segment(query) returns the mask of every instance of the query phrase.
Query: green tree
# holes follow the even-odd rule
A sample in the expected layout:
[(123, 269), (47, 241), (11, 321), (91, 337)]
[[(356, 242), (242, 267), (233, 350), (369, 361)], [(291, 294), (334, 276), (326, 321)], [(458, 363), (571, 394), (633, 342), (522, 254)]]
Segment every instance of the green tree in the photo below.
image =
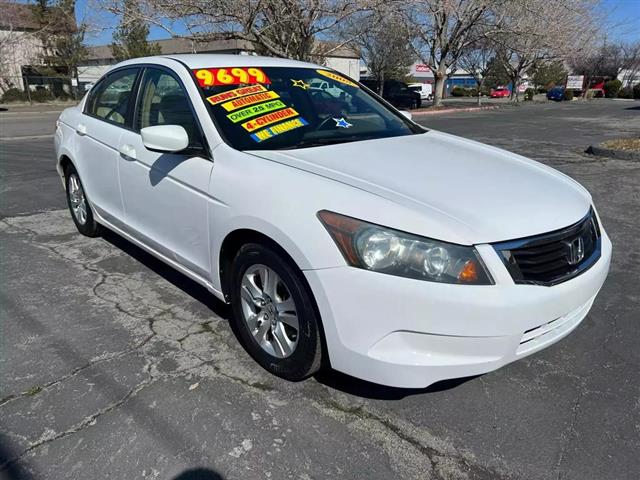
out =
[(78, 66), (87, 58), (88, 51), (84, 43), (84, 39), (86, 31), (86, 25), (83, 24), (78, 27), (76, 31), (66, 35), (58, 37), (55, 41), (55, 48), (58, 58), (58, 64), (64, 66), (70, 78), (75, 78), (76, 89), (72, 88), (72, 92), (77, 93), (77, 88), (79, 84)]
[(555, 61), (551, 62), (546, 62), (537, 67), (533, 73), (533, 79), (535, 84), (539, 86), (543, 86), (547, 87), (565, 83), (568, 73), (564, 66), (563, 62), (559, 61)]
[(505, 65), (504, 55), (499, 52), (487, 62), (487, 71), (484, 86), (491, 88), (503, 85), (508, 85), (510, 82), (510, 77)]
[(121, 61), (133, 58), (156, 55), (161, 53), (160, 46), (156, 43), (149, 43), (147, 39), (149, 32), (149, 27), (141, 18), (141, 12), (138, 0), (124, 0), (123, 14), (116, 30), (113, 35), (113, 42), (111, 46), (112, 54), (117, 61)]
[[(56, 96), (65, 95), (73, 91), (71, 78), (78, 80), (77, 67), (86, 56), (87, 51), (83, 43), (86, 29), (85, 25), (77, 26), (75, 16), (75, 0), (37, 0), (32, 7), (32, 14), (38, 25), (35, 35), (42, 44), (41, 65), (33, 66), (33, 71), (49, 78), (49, 87)], [(67, 93), (63, 91), (63, 83), (70, 85)]]

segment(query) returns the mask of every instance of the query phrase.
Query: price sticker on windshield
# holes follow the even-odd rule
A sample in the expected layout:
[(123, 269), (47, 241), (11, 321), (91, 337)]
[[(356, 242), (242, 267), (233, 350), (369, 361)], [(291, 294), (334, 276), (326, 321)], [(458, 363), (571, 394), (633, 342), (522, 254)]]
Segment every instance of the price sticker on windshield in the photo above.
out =
[(201, 87), (248, 84), (269, 84), (271, 83), (267, 75), (259, 68), (252, 67), (246, 68), (235, 67), (231, 68), (220, 68), (198, 69), (193, 71)]
[(334, 72), (326, 70), (316, 70), (317, 73), (331, 79), (343, 84), (354, 87), (359, 88), (357, 84), (338, 74)]

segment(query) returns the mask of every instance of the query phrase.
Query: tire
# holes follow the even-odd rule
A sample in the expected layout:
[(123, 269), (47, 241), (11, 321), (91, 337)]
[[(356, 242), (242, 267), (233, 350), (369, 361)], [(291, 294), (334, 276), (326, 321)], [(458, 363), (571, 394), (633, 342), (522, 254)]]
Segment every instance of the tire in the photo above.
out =
[(86, 198), (83, 186), (76, 169), (73, 165), (69, 165), (65, 170), (65, 182), (67, 203), (71, 216), (78, 231), (83, 235), (89, 237), (96, 237), (100, 235), (101, 231), (101, 227), (95, 220), (90, 206)]
[(318, 315), (313, 297), (299, 269), (289, 260), (265, 245), (253, 243), (241, 246), (231, 266), (230, 296), (233, 312), (232, 327), (242, 345), (255, 361), (272, 374), (290, 381), (300, 381), (316, 373), (322, 365), (322, 346)]

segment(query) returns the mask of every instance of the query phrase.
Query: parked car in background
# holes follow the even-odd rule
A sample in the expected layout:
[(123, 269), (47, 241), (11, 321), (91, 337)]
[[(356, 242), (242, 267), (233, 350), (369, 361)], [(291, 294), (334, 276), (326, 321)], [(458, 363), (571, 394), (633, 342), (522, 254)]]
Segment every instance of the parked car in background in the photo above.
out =
[[(398, 108), (402, 108), (411, 109), (420, 108), (422, 101), (420, 93), (410, 89), (406, 83), (395, 80), (388, 80), (384, 82), (382, 97), (394, 106)], [(379, 85), (377, 81), (364, 79), (360, 82), (376, 93), (379, 91)]]
[(421, 100), (425, 101), (429, 101), (433, 99), (433, 85), (425, 83), (413, 83), (408, 85), (409, 89), (410, 89), (420, 94)]
[(552, 88), (548, 91), (546, 95), (547, 99), (554, 101), (560, 101), (564, 100), (564, 98), (565, 88), (561, 86), (557, 86)]
[[(61, 112), (54, 135), (57, 169), (65, 188), (70, 215), (79, 232), (93, 238), (107, 227), (208, 289), (215, 297), (231, 305), (231, 328), (248, 353), (269, 372), (294, 381), (305, 379), (324, 366), (373, 382), (398, 387), (425, 387), (439, 380), (482, 374), (530, 355), (566, 337), (586, 317), (608, 273), (613, 248), (587, 191), (574, 180), (540, 163), (500, 149), (422, 127), (346, 76), (317, 64), (256, 56), (195, 54), (149, 57), (121, 62), (100, 79), (80, 104)], [(334, 96), (308, 86), (322, 79), (345, 95)]]
[(508, 88), (504, 87), (498, 87), (494, 89), (491, 89), (490, 93), (490, 97), (493, 98), (506, 98), (510, 96), (511, 92)]
[(309, 83), (309, 88), (316, 91), (320, 90), (325, 92), (337, 98), (344, 92), (330, 85), (329, 82), (322, 80), (315, 80)]

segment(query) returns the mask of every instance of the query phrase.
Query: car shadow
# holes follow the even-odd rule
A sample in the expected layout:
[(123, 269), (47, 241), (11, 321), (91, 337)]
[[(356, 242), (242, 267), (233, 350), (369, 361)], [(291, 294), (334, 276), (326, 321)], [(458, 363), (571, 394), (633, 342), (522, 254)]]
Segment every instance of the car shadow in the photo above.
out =
[(208, 468), (195, 468), (187, 470), (174, 477), (173, 480), (224, 480), (224, 477), (215, 471)]
[(626, 110), (640, 110), (640, 105), (638, 106), (628, 107), (624, 109)]
[(179, 165), (184, 162), (187, 157), (185, 155), (164, 153), (158, 157), (151, 166), (149, 173), (149, 181), (152, 186), (156, 186), (162, 180), (170, 175), (171, 171), (175, 169)]
[(230, 306), (226, 304), (217, 298), (203, 286), (192, 280), (178, 271), (116, 233), (110, 230), (104, 229), (102, 235), (103, 239), (115, 247), (119, 249), (137, 261), (165, 279), (188, 295), (209, 308), (214, 313), (224, 319), (229, 320), (231, 313)]
[[(231, 307), (218, 299), (204, 287), (184, 275), (118, 234), (112, 231), (105, 229), (102, 236), (106, 241), (165, 279), (191, 297), (206, 306), (215, 314), (228, 321), (232, 314)], [(474, 376), (441, 381), (424, 388), (396, 388), (373, 383), (350, 376), (327, 367), (314, 376), (315, 380), (324, 385), (333, 389), (356, 396), (370, 399), (389, 400), (399, 400), (411, 396), (432, 393), (449, 390), (457, 387), (478, 376)], [(230, 322), (230, 326), (237, 339), (238, 334), (235, 330), (233, 322)]]
[(427, 394), (450, 390), (455, 388), (473, 379), (478, 377), (478, 375), (474, 376), (445, 380), (437, 382), (425, 388), (403, 388), (391, 387), (373, 383), (330, 369), (326, 369), (313, 376), (320, 383), (334, 389), (351, 395), (374, 400), (400, 400), (410, 396)]

